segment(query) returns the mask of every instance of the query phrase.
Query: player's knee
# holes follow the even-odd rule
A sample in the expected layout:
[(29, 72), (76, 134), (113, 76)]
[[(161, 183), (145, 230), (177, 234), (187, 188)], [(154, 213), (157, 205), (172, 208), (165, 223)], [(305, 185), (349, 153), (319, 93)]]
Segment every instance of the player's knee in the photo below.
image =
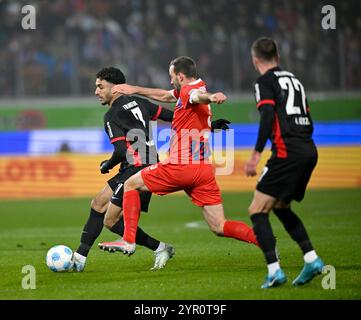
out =
[(124, 187), (124, 192), (128, 192), (127, 191), (138, 189), (137, 188), (136, 180), (131, 177), (132, 178), (130, 178), (125, 182)]
[(281, 210), (290, 209), (291, 205), (290, 207), (290, 203), (286, 203), (281, 201), (279, 201), (275, 204), (273, 209), (276, 210), (274, 209), (278, 210), (276, 209)]
[(104, 219), (103, 223), (106, 228), (110, 230), (117, 222), (117, 219), (114, 218), (106, 215), (104, 218)]
[(108, 203), (104, 203), (104, 202), (99, 200), (98, 198), (93, 198), (91, 202), (91, 208), (100, 213), (102, 213), (106, 211)]
[(256, 206), (252, 203), (248, 208), (248, 214), (251, 215), (252, 215), (256, 213), (260, 212), (262, 211), (256, 211), (260, 209), (256, 208), (258, 207)]
[(248, 207), (248, 211), (249, 215), (253, 215), (259, 213), (269, 213), (272, 208), (273, 207), (269, 204), (265, 203), (258, 203), (254, 202)]

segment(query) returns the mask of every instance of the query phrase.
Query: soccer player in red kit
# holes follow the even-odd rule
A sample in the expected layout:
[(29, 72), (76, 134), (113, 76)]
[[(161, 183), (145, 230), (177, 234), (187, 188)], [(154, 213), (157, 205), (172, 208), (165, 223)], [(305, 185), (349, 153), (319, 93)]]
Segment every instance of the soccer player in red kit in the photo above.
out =
[(141, 171), (129, 178), (125, 183), (124, 188), (123, 209), (125, 228), (123, 239), (119, 241), (105, 243), (101, 244), (102, 248), (120, 251), (129, 255), (135, 252), (135, 237), (140, 214), (140, 208), (139, 191), (148, 191), (160, 195), (165, 195), (176, 191), (183, 190), (189, 195), (194, 204), (202, 208), (203, 215), (210, 228), (216, 235), (233, 238), (258, 245), (253, 229), (241, 221), (232, 221), (225, 218), (220, 190), (216, 182), (213, 167), (209, 162), (209, 155), (208, 140), (212, 115), (209, 103), (221, 104), (228, 98), (222, 93), (207, 93), (204, 81), (198, 78), (195, 61), (188, 57), (180, 57), (170, 62), (169, 73), (174, 90), (153, 89), (127, 85), (127, 84), (114, 86), (112, 91), (123, 95), (135, 94), (147, 97), (162, 102), (176, 102), (172, 124), (173, 134), (170, 145), (170, 156), (166, 161), (160, 162)]

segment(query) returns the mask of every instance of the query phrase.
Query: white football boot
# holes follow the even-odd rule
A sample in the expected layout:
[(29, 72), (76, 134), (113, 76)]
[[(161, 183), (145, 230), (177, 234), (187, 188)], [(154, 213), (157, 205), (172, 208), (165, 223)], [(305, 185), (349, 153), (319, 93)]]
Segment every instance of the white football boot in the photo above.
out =
[(73, 255), (72, 259), (73, 265), (73, 270), (77, 271), (78, 272), (82, 272), (84, 270), (86, 262), (86, 257), (79, 254), (80, 253), (74, 252)]
[(165, 244), (165, 248), (163, 250), (154, 253), (155, 259), (154, 266), (150, 269), (152, 270), (156, 270), (164, 268), (168, 260), (174, 256), (175, 254), (175, 248), (170, 244)]

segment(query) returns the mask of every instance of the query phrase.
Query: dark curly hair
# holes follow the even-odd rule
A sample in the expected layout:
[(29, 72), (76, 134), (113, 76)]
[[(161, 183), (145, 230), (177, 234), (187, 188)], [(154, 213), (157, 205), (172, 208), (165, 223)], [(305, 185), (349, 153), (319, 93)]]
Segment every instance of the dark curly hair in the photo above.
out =
[(113, 67), (106, 67), (102, 69), (96, 74), (96, 76), (98, 79), (107, 81), (113, 84), (123, 84), (127, 82), (123, 73), (120, 69)]

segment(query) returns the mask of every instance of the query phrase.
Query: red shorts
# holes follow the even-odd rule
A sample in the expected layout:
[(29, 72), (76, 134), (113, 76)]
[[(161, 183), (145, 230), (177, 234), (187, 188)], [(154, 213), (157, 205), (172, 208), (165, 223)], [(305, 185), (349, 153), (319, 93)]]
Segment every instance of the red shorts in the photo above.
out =
[(193, 203), (199, 206), (214, 205), (221, 204), (222, 200), (219, 188), (216, 182), (212, 165), (208, 164), (175, 164), (167, 163), (165, 164), (160, 162), (142, 170), (141, 173), (144, 183), (151, 192), (160, 195), (164, 195), (181, 190), (184, 190), (191, 198)]

